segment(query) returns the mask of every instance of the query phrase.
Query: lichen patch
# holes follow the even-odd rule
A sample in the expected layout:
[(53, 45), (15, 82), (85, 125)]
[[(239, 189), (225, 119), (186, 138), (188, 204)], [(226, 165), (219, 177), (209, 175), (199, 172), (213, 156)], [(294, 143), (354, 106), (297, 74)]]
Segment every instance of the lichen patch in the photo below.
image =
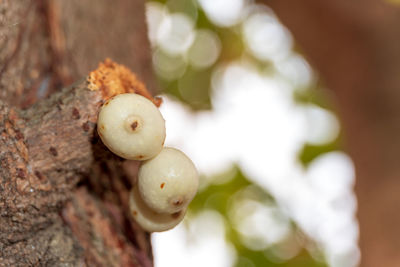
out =
[(101, 90), (103, 99), (108, 99), (116, 95), (124, 93), (136, 93), (141, 95), (151, 100), (158, 108), (161, 104), (162, 100), (158, 97), (154, 98), (152, 96), (148, 91), (143, 83), (137, 78), (135, 74), (126, 67), (122, 65), (115, 63), (111, 59), (107, 58), (104, 62), (99, 63), (98, 68), (90, 73), (87, 79), (88, 83), (88, 88), (93, 91), (97, 90)]

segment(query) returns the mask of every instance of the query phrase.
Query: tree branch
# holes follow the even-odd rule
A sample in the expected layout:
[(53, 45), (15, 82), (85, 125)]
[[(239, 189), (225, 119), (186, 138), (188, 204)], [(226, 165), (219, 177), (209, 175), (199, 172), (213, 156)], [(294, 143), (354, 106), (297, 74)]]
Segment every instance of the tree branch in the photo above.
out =
[[(137, 165), (134, 161), (125, 161), (111, 153), (100, 141), (96, 129), (97, 115), (100, 107), (106, 99), (117, 94), (130, 92), (143, 94), (159, 105), (161, 100), (152, 98), (142, 83), (125, 67), (106, 60), (84, 80), (55, 94), (24, 111), (18, 111), (7, 107), (3, 102), (0, 106), (0, 178), (2, 179), (0, 201), (0, 262), (15, 266), (29, 265), (37, 262), (55, 265), (67, 262), (75, 264), (85, 261), (88, 266), (152, 266), (151, 251), (149, 244), (149, 235), (141, 230), (129, 216), (128, 207), (128, 193), (134, 182)], [(61, 222), (60, 213), (65, 223)], [(92, 189), (89, 194), (87, 187)]]

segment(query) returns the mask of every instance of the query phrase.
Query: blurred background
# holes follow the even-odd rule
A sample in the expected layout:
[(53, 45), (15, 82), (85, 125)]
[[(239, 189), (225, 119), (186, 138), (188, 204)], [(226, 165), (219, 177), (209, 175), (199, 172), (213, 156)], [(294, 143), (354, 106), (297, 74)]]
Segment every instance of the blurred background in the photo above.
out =
[(189, 208), (185, 221), (173, 230), (152, 235), (155, 263), (156, 267), (204, 266), (213, 267), (250, 267), (267, 266), (306, 267), (321, 266), (350, 267), (358, 265), (360, 257), (358, 246), (358, 227), (355, 215), (357, 203), (354, 193), (354, 166), (349, 156), (342, 151), (342, 133), (339, 120), (335, 113), (335, 98), (324, 87), (319, 78), (305, 59), (291, 34), (280, 22), (272, 10), (267, 6), (244, 0), (170, 0), (166, 1), (147, 1), (146, 12), (153, 64), (163, 95), (164, 102), (161, 109), (167, 124), (167, 145), (179, 148), (192, 158), (201, 175), (200, 190)]

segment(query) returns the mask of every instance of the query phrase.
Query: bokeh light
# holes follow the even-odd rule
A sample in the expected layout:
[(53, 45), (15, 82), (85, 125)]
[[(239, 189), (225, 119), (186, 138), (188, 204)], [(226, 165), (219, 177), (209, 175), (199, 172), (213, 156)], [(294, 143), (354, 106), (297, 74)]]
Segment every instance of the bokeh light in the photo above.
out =
[(213, 31), (200, 29), (196, 31), (196, 36), (194, 42), (190, 48), (188, 54), (188, 59), (190, 63), (193, 67), (201, 69), (209, 67), (216, 62), (220, 52), (221, 48), (219, 37)]
[(241, 19), (243, 14), (242, 12), (245, 5), (245, 0), (198, 0), (199, 4), (207, 15), (207, 16), (214, 24), (219, 26), (224, 27), (232, 26), (238, 23)]
[(290, 234), (290, 223), (288, 219), (282, 216), (276, 207), (263, 204), (258, 201), (246, 199), (237, 199), (231, 208), (231, 219), (234, 226), (239, 233), (244, 245), (250, 249), (255, 250), (263, 250), (274, 244), (278, 243)]
[(175, 80), (181, 77), (185, 73), (187, 66), (185, 59), (180, 55), (175, 56), (167, 54), (160, 49), (156, 49), (153, 54), (153, 62), (155, 71), (158, 76), (166, 80)]
[(209, 266), (230, 267), (235, 261), (236, 257), (236, 253), (230, 244), (225, 241), (225, 231), (224, 220), (220, 214), (214, 211), (209, 211), (205, 210), (192, 219), (187, 230), (182, 224), (173, 230), (165, 233), (156, 233), (152, 235), (152, 242), (154, 250), (158, 252), (155, 256), (155, 266), (187, 266), (200, 267)]
[(287, 81), (291, 83), (294, 88), (298, 90), (307, 88), (312, 85), (314, 79), (313, 74), (311, 68), (305, 60), (301, 55), (292, 54), (281, 61), (275, 62), (275, 67), (278, 73)]
[(176, 55), (185, 53), (191, 45), (194, 40), (195, 35), (194, 32), (194, 23), (190, 17), (182, 13), (172, 13), (174, 14), (165, 15), (160, 23), (157, 31), (157, 35), (156, 39), (157, 43), (161, 49), (168, 53), (172, 55)]
[(163, 20), (168, 14), (167, 8), (162, 4), (158, 2), (147, 2), (146, 5), (146, 18), (148, 30), (148, 37), (152, 46), (155, 46), (156, 44), (159, 28)]
[(327, 143), (332, 142), (338, 137), (340, 128), (339, 123), (335, 115), (331, 112), (315, 105), (307, 105), (303, 107), (303, 110), (308, 127), (307, 131), (305, 135), (307, 143), (315, 145), (321, 145)]
[(292, 38), (288, 32), (277, 20), (275, 16), (265, 12), (266, 13), (256, 13), (249, 16), (243, 24), (243, 31), (244, 39), (249, 49), (254, 56), (261, 60), (268, 61), (268, 60), (277, 61), (285, 58), (289, 54), (292, 47)]
[[(275, 266), (274, 264), (287, 262), (289, 266), (314, 266), (353, 267), (359, 262), (358, 229), (355, 214), (357, 205), (353, 191), (354, 181), (354, 167), (349, 157), (340, 150), (340, 124), (329, 103), (315, 89), (322, 91), (317, 76), (304, 58), (296, 51), (293, 38), (269, 8), (242, 0), (200, 0), (196, 1), (171, 0), (164, 3), (150, 2), (146, 5), (149, 28), (149, 38), (153, 48), (153, 62), (156, 73), (165, 92), (163, 104), (160, 109), (166, 121), (167, 133), (166, 145), (179, 148), (191, 157), (201, 174), (200, 192), (190, 207), (187, 220), (176, 229), (152, 236), (156, 267), (173, 266)], [(298, 258), (303, 264), (297, 265)]]

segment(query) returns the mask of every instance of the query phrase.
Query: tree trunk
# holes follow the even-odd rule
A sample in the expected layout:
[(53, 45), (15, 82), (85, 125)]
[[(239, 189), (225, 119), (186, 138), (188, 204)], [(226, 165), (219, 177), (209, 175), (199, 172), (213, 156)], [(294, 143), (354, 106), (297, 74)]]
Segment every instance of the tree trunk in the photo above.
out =
[[(119, 93), (132, 92), (142, 94), (159, 105), (161, 101), (153, 98), (139, 78), (154, 89), (143, 1), (122, 0), (108, 1), (71, 0), (67, 1), (53, 0), (0, 0), (0, 231), (0, 266), (152, 266), (152, 256), (149, 234), (142, 231), (130, 216), (128, 206), (128, 193), (136, 178), (138, 164), (134, 161), (125, 161), (109, 152), (99, 140), (96, 129), (97, 114), (100, 106), (108, 98)], [(122, 63), (134, 71), (108, 60), (96, 67), (107, 57)]]
[(298, 43), (327, 86), (336, 93), (339, 114), (343, 124), (346, 146), (355, 163), (356, 169), (356, 192), (358, 200), (358, 216), (360, 227), (360, 242), (363, 267), (390, 266), (400, 266), (400, 212), (400, 163), (400, 46), (400, 8), (378, 0), (349, 1), (345, 0), (326, 1), (314, 0), (296, 1), (282, 0), (266, 0), (265, 3), (272, 7), (282, 21), (292, 32)]

